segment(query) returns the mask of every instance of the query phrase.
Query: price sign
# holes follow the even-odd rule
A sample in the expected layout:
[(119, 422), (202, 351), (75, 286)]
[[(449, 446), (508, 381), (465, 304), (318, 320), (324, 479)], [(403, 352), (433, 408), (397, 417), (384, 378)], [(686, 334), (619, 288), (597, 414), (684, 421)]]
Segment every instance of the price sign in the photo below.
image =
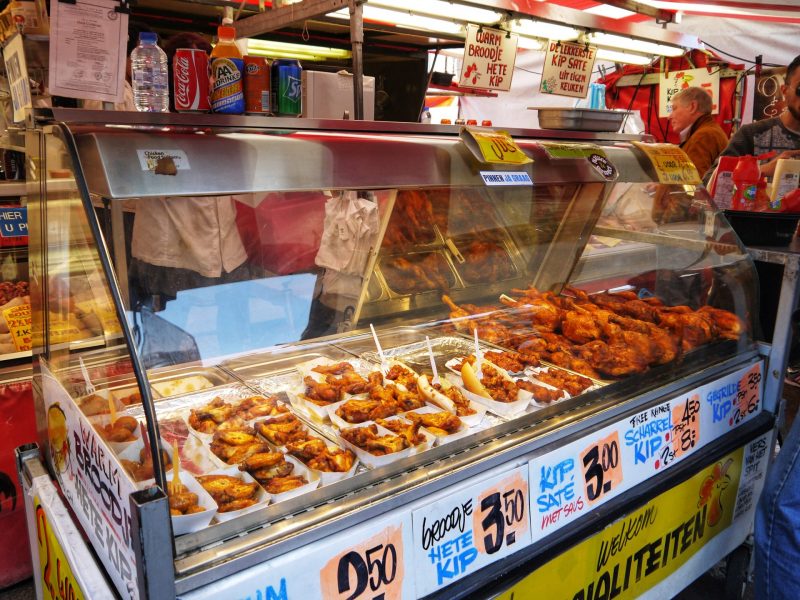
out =
[(534, 162), (519, 147), (507, 131), (485, 131), (467, 128), (463, 128), (460, 133), (461, 139), (477, 159), (483, 163), (519, 165)]
[(57, 537), (53, 531), (48, 520), (48, 515), (38, 496), (34, 500), (34, 504), (36, 523), (36, 538), (38, 542), (38, 549), (42, 591), (44, 598), (56, 599), (81, 600), (85, 597), (71, 569), (71, 565)]
[(31, 350), (32, 346), (31, 315), (31, 308), (30, 304), (24, 304), (3, 310), (2, 314), (8, 326), (15, 347), (17, 351), (22, 351)]
[(528, 498), (528, 483), (518, 471), (510, 477), (501, 481), (487, 489), (478, 496), (477, 509), (473, 515), (473, 529), (475, 533), (475, 544), (479, 552), (491, 555), (497, 553), (504, 547), (511, 547), (517, 545), (523, 534), (527, 532), (529, 523)]
[(403, 543), (401, 527), (390, 526), (364, 542), (345, 550), (327, 562), (320, 574), (322, 597), (326, 599), (347, 600), (401, 600), (403, 589)]
[(684, 401), (679, 401), (672, 409), (672, 442), (673, 458), (678, 458), (692, 451), (698, 445), (700, 438), (700, 399), (698, 394), (694, 394)]
[(619, 432), (615, 430), (606, 437), (592, 444), (581, 453), (580, 458), (583, 469), (585, 496), (590, 505), (603, 499), (622, 483), (623, 479), (622, 462), (620, 458)]
[(760, 405), (762, 375), (761, 374), (760, 364), (756, 364), (739, 380), (734, 410), (730, 420), (730, 425), (738, 425), (747, 417), (757, 412)]
[(701, 180), (696, 168), (685, 152), (680, 148), (672, 144), (650, 144), (639, 142), (632, 143), (645, 154), (655, 169), (660, 183), (664, 184), (693, 185), (701, 184)]

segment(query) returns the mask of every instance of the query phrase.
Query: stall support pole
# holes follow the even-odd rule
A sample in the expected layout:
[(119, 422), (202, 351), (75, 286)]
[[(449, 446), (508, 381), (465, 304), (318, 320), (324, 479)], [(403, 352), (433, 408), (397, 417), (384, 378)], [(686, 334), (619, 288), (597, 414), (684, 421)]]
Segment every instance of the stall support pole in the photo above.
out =
[(364, 120), (363, 83), (363, 0), (349, 0), (350, 26), (350, 33), (352, 49), (354, 108), (354, 113), (353, 118), (356, 120)]
[(788, 362), (792, 335), (791, 317), (800, 297), (800, 287), (797, 280), (800, 275), (800, 258), (796, 255), (785, 262), (773, 337), (769, 359), (765, 392), (764, 408), (775, 413), (782, 393), (784, 376)]
[(172, 528), (168, 525), (171, 521), (167, 495), (158, 487), (154, 486), (130, 495), (134, 552), (141, 562), (137, 571), (140, 598), (147, 598), (151, 600), (169, 599), (175, 600), (174, 552)]

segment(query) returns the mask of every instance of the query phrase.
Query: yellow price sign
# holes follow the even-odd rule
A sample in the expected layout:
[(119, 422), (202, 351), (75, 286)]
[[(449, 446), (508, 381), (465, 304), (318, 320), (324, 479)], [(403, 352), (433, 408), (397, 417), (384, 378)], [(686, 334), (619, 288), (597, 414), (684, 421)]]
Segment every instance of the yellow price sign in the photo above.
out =
[(37, 495), (34, 499), (39, 560), (43, 597), (47, 600), (83, 600), (86, 596), (81, 589), (66, 555), (48, 520), (48, 516)]
[(533, 162), (516, 143), (507, 131), (486, 131), (467, 128), (463, 128), (460, 133), (462, 141), (478, 160), (484, 163), (521, 165)]
[(695, 166), (684, 151), (676, 145), (666, 143), (652, 144), (637, 142), (633, 142), (634, 146), (641, 150), (648, 158), (656, 171), (659, 182), (663, 184), (692, 185), (697, 185), (701, 183), (701, 179)]
[(30, 304), (24, 304), (3, 310), (2, 314), (7, 324), (15, 347), (17, 351), (22, 351), (31, 350), (32, 346), (31, 312), (31, 308)]

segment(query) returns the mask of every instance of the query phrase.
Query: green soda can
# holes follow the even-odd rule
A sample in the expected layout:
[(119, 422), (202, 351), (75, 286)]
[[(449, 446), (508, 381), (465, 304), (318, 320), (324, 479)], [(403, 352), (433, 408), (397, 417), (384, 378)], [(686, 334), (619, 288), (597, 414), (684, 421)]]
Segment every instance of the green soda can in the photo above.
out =
[(274, 114), (281, 116), (292, 116), (296, 117), (302, 115), (301, 81), (302, 67), (297, 59), (275, 59), (272, 64), (271, 70), (272, 82), (272, 94), (273, 98), (272, 107)]

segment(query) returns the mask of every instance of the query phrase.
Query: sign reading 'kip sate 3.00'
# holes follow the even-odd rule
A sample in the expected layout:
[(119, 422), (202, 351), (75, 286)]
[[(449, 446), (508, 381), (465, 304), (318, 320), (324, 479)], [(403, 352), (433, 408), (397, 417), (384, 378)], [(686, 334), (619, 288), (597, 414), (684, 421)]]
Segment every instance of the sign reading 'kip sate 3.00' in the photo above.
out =
[(458, 82), (461, 87), (480, 89), (508, 91), (511, 85), (517, 46), (518, 36), (501, 30), (488, 28), (470, 24), (467, 28), (467, 33), (460, 77)]

